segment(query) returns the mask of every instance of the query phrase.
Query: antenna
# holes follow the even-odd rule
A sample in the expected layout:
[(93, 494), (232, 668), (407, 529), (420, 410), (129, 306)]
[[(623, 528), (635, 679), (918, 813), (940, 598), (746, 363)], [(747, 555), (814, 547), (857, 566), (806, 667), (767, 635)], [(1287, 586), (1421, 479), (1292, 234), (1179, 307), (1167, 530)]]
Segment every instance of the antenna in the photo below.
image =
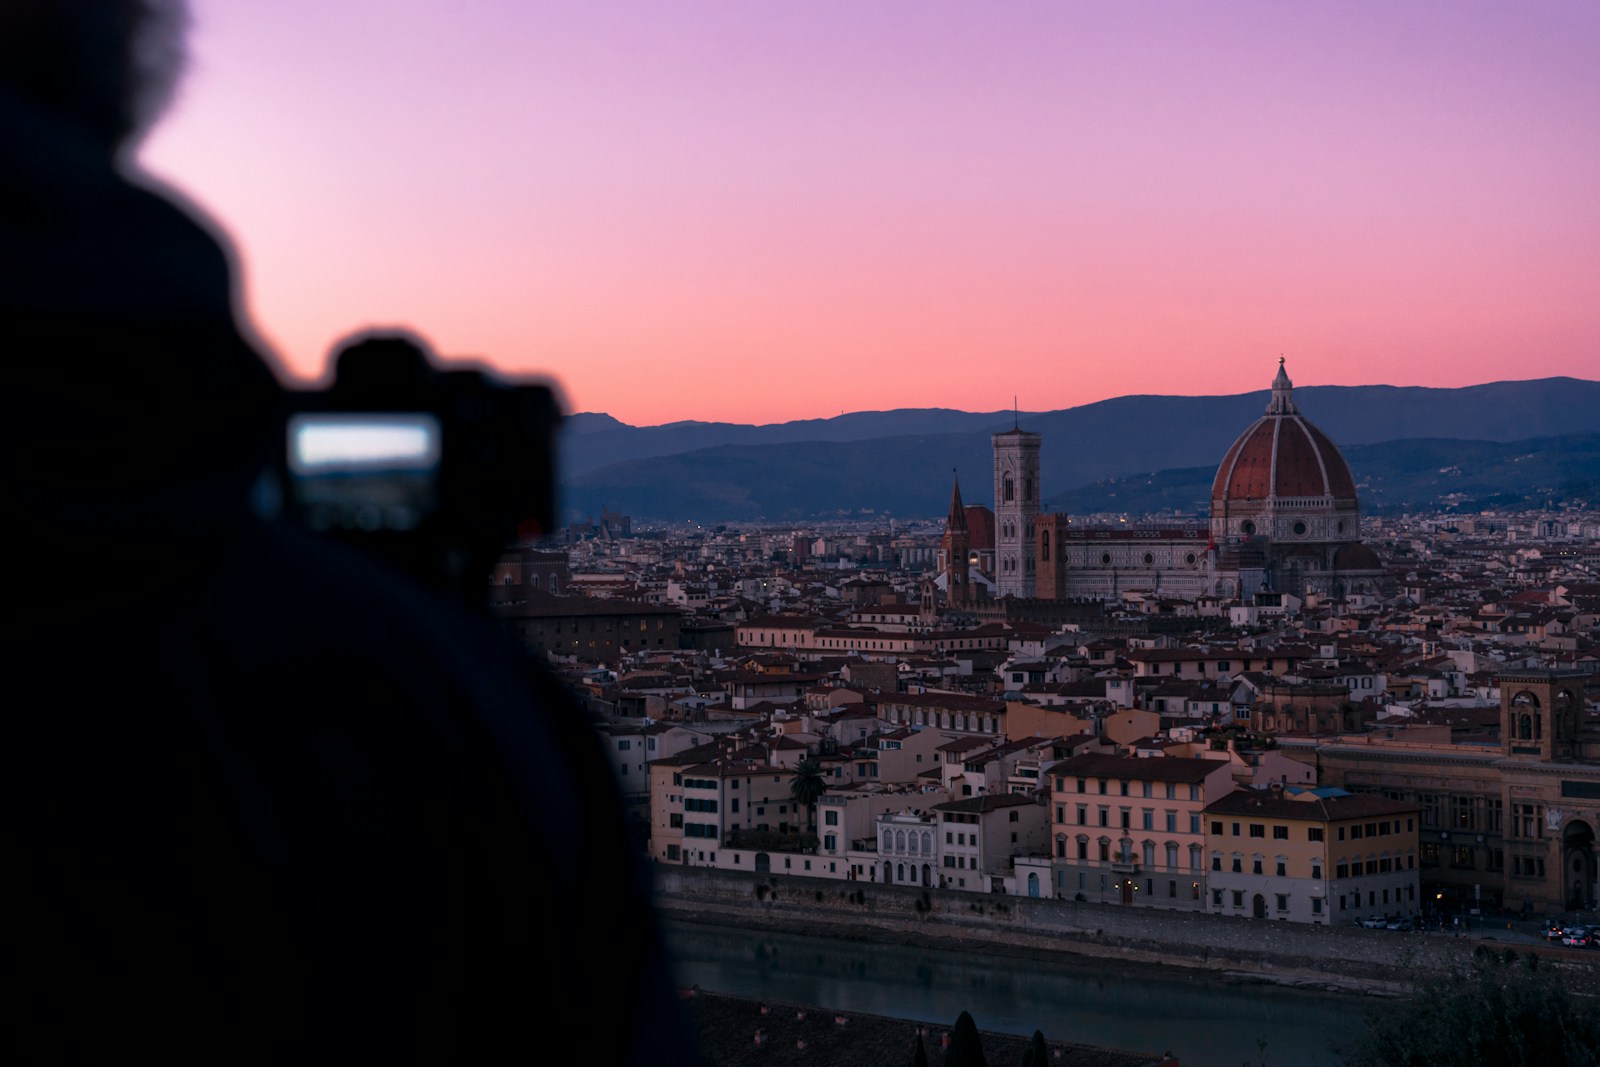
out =
[(1020, 422), (1018, 402), (1016, 393), (1014, 395), (1014, 429), (1020, 429)]

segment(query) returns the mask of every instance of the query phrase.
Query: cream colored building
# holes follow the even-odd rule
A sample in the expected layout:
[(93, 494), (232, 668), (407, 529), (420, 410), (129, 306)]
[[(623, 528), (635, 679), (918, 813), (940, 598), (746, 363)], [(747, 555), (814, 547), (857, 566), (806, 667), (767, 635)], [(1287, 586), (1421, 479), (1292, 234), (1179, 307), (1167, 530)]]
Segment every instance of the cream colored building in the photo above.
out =
[(1355, 795), (1338, 788), (1241, 789), (1206, 806), (1205, 813), (1209, 911), (1218, 914), (1329, 925), (1350, 923), (1366, 917), (1415, 913), (1422, 905), (1417, 859), (1419, 807), (1371, 795)]

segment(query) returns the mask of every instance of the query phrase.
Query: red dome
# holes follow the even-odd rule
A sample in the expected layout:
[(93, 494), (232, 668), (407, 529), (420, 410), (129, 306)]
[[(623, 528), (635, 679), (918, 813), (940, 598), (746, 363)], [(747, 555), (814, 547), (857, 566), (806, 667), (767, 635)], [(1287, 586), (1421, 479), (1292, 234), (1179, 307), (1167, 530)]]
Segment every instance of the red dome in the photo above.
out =
[(1326, 435), (1298, 414), (1268, 415), (1261, 417), (1237, 439), (1224, 458), (1215, 479), (1211, 497), (1218, 501), (1253, 501), (1276, 497), (1329, 497), (1354, 500), (1357, 494), (1347, 462)]
[(1292, 398), (1292, 386), (1281, 361), (1272, 389), (1273, 395), (1266, 414), (1249, 427), (1232, 445), (1220, 466), (1213, 485), (1212, 498), (1217, 503), (1264, 501), (1270, 498), (1330, 498), (1354, 502), (1357, 494), (1349, 468), (1336, 446), (1318, 429), (1299, 414)]

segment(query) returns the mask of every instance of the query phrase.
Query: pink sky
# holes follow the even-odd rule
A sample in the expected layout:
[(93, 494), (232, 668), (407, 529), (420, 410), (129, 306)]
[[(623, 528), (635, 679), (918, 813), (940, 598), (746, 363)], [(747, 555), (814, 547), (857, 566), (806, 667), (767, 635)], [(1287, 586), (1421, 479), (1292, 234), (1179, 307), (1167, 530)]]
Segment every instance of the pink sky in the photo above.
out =
[(559, 378), (571, 410), (602, 410), (639, 425), (691, 418), (763, 423), (887, 407), (1056, 409), (1128, 393), (1219, 394), (1265, 388), (1283, 352), (1297, 384), (1457, 384), (1600, 373), (1600, 2), (1045, 1), (1041, 2), (374, 0), (194, 0), (193, 66), (181, 100), (142, 152), (145, 162), (216, 215), (240, 246), (248, 311), (291, 373), (317, 374), (334, 339), (365, 324), (410, 324), (446, 353), (483, 357), (504, 370)]

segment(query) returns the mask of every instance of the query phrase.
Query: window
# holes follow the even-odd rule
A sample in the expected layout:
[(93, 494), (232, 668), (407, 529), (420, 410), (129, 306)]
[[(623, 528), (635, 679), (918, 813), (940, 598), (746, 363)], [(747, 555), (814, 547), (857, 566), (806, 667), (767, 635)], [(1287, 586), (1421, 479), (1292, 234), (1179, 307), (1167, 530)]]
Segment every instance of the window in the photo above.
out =
[(1289, 827), (1281, 825), (1275, 825), (1273, 828), (1273, 838), (1277, 840), (1287, 840), (1289, 837)]
[(1276, 909), (1280, 912), (1285, 912), (1289, 910), (1289, 898), (1287, 894), (1276, 894)]
[(1223, 823), (1219, 821), (1213, 821), (1211, 824), (1211, 834), (1215, 836), (1221, 836), (1223, 833)]
[(828, 826), (838, 826), (838, 812), (833, 810), (829, 810), (824, 813), (824, 824)]
[(1276, 860), (1275, 871), (1276, 876), (1281, 877), (1286, 877), (1286, 863), (1283, 859)]
[(1324, 841), (1324, 828), (1320, 827), (1309, 827), (1307, 832), (1308, 834), (1308, 841), (1315, 842), (1320, 842)]
[(1235, 873), (1242, 873), (1242, 857), (1236, 855), (1232, 859), (1232, 871)]
[(1148, 831), (1154, 829), (1154, 813), (1148, 809), (1142, 811), (1142, 829)]
[(1236, 908), (1242, 908), (1244, 895), (1243, 891), (1237, 890), (1232, 891), (1232, 905)]
[(1220, 854), (1213, 854), (1211, 868), (1214, 871), (1222, 871), (1222, 859)]
[(1077, 825), (1087, 825), (1088, 821), (1087, 816), (1087, 806), (1081, 804), (1076, 807)]
[(1316, 896), (1311, 899), (1311, 910), (1313, 915), (1322, 915), (1323, 899)]
[(1177, 830), (1177, 813), (1169, 811), (1165, 813), (1165, 828), (1167, 833), (1175, 833)]
[(1264, 838), (1265, 834), (1265, 829), (1264, 824), (1250, 824), (1249, 829), (1249, 836), (1252, 838)]
[(1322, 878), (1322, 867), (1320, 861), (1313, 860), (1311, 879), (1320, 881)]
[(1263, 862), (1261, 858), (1257, 857), (1252, 859), (1252, 873), (1258, 875), (1263, 873)]

